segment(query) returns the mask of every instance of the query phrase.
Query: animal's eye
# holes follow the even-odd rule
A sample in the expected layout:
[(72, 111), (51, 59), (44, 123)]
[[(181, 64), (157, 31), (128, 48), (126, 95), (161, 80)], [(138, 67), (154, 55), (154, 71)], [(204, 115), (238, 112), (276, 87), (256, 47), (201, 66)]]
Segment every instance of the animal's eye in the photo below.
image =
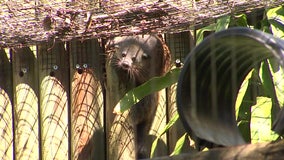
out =
[(126, 57), (126, 53), (127, 55), (126, 51), (124, 51), (120, 54), (122, 54), (122, 57)]
[(136, 61), (136, 57), (134, 56), (131, 58), (134, 63)]
[(147, 54), (145, 52), (144, 54), (143, 52), (142, 57), (143, 59), (147, 59), (151, 57)]

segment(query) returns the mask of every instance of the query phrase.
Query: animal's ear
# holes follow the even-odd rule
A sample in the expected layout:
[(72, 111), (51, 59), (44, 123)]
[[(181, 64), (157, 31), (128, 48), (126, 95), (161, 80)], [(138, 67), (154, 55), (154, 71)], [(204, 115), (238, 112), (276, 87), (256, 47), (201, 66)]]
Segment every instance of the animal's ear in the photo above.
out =
[(128, 41), (132, 38), (128, 36), (123, 36), (121, 37), (115, 37), (109, 38), (106, 44), (106, 48), (111, 47), (115, 47), (115, 45), (119, 45), (118, 46), (123, 42)]
[(157, 37), (161, 43), (162, 47), (161, 47), (162, 49), (161, 54), (163, 54), (163, 55), (162, 58), (163, 56), (162, 63), (163, 67), (161, 67), (165, 70), (163, 70), (163, 74), (169, 71), (171, 67), (171, 55), (170, 51), (163, 38), (162, 35), (158, 34), (160, 35), (157, 35)]
[(161, 34), (157, 34), (157, 37), (162, 40), (163, 40), (163, 36)]

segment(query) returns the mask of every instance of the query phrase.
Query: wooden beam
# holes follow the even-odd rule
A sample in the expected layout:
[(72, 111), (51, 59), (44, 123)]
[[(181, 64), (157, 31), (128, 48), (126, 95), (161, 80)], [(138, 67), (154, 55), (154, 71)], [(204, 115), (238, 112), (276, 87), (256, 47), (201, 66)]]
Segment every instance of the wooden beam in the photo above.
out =
[(201, 152), (194, 154), (190, 153), (182, 154), (170, 157), (163, 157), (151, 159), (152, 160), (212, 160), (232, 160), (230, 159), (237, 160), (244, 160), (242, 159), (251, 160), (266, 160), (279, 159), (283, 159), (284, 155), (284, 140), (282, 140), (278, 142), (264, 143), (250, 144), (237, 146), (222, 148), (218, 148), (212, 149), (208, 151)]

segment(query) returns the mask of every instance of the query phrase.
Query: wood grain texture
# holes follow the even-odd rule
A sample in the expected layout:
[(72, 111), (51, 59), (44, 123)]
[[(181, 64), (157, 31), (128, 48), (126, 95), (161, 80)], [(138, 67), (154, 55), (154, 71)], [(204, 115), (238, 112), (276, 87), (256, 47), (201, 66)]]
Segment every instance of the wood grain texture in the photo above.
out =
[(12, 109), (13, 98), (12, 71), (12, 66), (10, 62), (9, 55), (9, 50), (5, 50), (7, 51), (1, 49), (0, 52), (0, 143), (1, 141), (0, 150), (0, 155), (1, 159), (13, 159), (14, 144), (13, 141), (13, 116), (12, 112), (13, 108)]
[(14, 100), (14, 112), (15, 140), (15, 149), (16, 159), (39, 159), (39, 123), (38, 116), (39, 118), (38, 95), (38, 82), (36, 53), (33, 47), (28, 47), (24, 48), (13, 50), (12, 54), (13, 74), (13, 90), (15, 99)]
[(69, 93), (69, 61), (68, 56), (63, 43), (52, 43), (43, 45), (37, 47), (39, 48), (38, 55), (39, 63), (40, 93), (41, 118), (42, 136), (42, 153), (43, 159), (70, 159), (71, 156), (69, 139), (70, 133), (70, 117), (69, 115), (70, 105), (68, 101)]
[(154, 160), (229, 160), (233, 159), (236, 160), (268, 160), (279, 160), (283, 159), (284, 155), (284, 141), (282, 140), (278, 142), (251, 144), (250, 144), (231, 147), (224, 148), (220, 148), (212, 149), (208, 151), (200, 152), (196, 154), (188, 153), (170, 157), (162, 157), (151, 159)]
[(101, 49), (99, 45), (97, 40), (93, 40), (81, 41), (72, 41), (70, 47), (71, 71), (71, 75), (70, 79), (72, 83), (71, 94), (71, 105), (72, 113), (71, 117), (72, 129), (72, 146), (73, 158), (78, 160), (95, 159), (105, 159), (104, 113), (104, 104), (103, 91), (100, 78), (102, 77), (101, 72), (102, 68), (102, 60), (100, 56)]

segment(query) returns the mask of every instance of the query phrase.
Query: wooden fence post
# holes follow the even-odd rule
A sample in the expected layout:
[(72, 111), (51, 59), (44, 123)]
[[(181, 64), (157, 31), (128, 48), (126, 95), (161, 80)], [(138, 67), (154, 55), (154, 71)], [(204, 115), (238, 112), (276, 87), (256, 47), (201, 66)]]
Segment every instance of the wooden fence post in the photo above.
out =
[(42, 153), (43, 159), (71, 159), (72, 156), (70, 151), (71, 149), (71, 144), (67, 142), (71, 141), (70, 134), (71, 134), (70, 127), (71, 129), (70, 116), (70, 105), (68, 100), (69, 96), (69, 63), (68, 54), (65, 48), (64, 43), (53, 43), (49, 44), (43, 44), (38, 47), (39, 70), (40, 94), (41, 124), (42, 140)]
[(9, 53), (5, 52), (5, 50), (1, 49), (0, 52), (0, 134), (1, 132), (0, 141), (1, 142), (0, 149), (0, 158), (3, 159), (13, 159), (14, 144), (13, 141), (13, 117), (12, 113), (13, 95), (12, 74), (12, 68), (9, 57), (8, 56)]
[(40, 159), (39, 147), (40, 149), (39, 140), (39, 123), (38, 119), (39, 115), (38, 96), (38, 80), (36, 58), (35, 49), (31, 47), (16, 49), (12, 51), (13, 77), (14, 104), (14, 131), (16, 159)]
[[(168, 45), (172, 55), (172, 59), (174, 65), (175, 62), (173, 61), (178, 60), (183, 61), (185, 56), (187, 55), (194, 46), (194, 39), (190, 32), (181, 32), (183, 33), (168, 34), (166, 35), (166, 39), (167, 45)], [(179, 120), (170, 128), (169, 133), (169, 141), (168, 139), (169, 145), (168, 143), (170, 153), (172, 153), (177, 142), (179, 138), (181, 138), (186, 132), (180, 120)], [(177, 113), (176, 98), (176, 89), (177, 85), (175, 84), (174, 84), (167, 89), (168, 105), (168, 109), (167, 114), (169, 119), (170, 119)], [(190, 143), (187, 138), (186, 141), (186, 145), (185, 143), (182, 151), (186, 152), (193, 149), (190, 146), (191, 141)], [(172, 66), (173, 69), (177, 66)]]
[(94, 40), (78, 41), (75, 40), (71, 42), (69, 47), (71, 55), (71, 66), (71, 80), (72, 84), (71, 93), (71, 103), (72, 113), (71, 117), (72, 129), (73, 148), (72, 152), (74, 152), (74, 159), (84, 160), (93, 159), (105, 159), (105, 147), (104, 114), (104, 106), (103, 89), (101, 84), (102, 72), (102, 62), (103, 60), (101, 56), (102, 52), (98, 41), (95, 38)]

